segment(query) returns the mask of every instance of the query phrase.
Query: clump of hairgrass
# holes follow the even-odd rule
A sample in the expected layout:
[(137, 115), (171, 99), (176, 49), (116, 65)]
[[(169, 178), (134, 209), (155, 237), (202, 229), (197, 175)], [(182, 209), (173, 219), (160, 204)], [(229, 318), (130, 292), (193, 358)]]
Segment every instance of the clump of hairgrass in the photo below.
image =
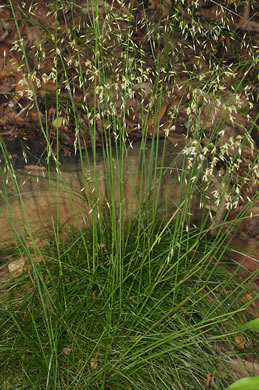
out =
[[(188, 224), (189, 207), (183, 208), (173, 223), (160, 222), (154, 213), (146, 219), (141, 203), (139, 211), (129, 224), (115, 217), (117, 210), (112, 210), (110, 220), (93, 212), (92, 229), (70, 237), (70, 243), (62, 242), (57, 236), (52, 247), (45, 251), (34, 248), (31, 255), (26, 243), (21, 252), (31, 258), (31, 267), (23, 277), (6, 282), (3, 288), (3, 301), (1, 317), (1, 334), (2, 346), (1, 363), (5, 377), (1, 379), (3, 388), (10, 386), (26, 387), (30, 386), (58, 388), (62, 386), (96, 388), (138, 388), (145, 386), (152, 389), (164, 387), (189, 388), (204, 387), (209, 374), (213, 373), (215, 382), (221, 388), (236, 380), (232, 367), (228, 366), (228, 354), (234, 357), (239, 355), (233, 337), (242, 323), (253, 318), (248, 309), (250, 302), (242, 303), (242, 294), (253, 289), (248, 284), (254, 275), (242, 282), (224, 264), (227, 246), (224, 235), (210, 241), (205, 223), (198, 228)], [(247, 339), (250, 352), (253, 356), (253, 337)], [(191, 197), (193, 188), (191, 180), (188, 185), (187, 199)], [(36, 263), (32, 256), (47, 259), (43, 262)], [(183, 168), (181, 182), (185, 184), (186, 176)], [(118, 148), (119, 156), (123, 151), (123, 142)]]
[[(204, 230), (185, 230), (186, 224), (179, 221), (173, 226), (151, 225), (140, 218), (136, 230), (117, 225), (113, 219), (111, 226), (94, 221), (92, 230), (75, 238), (69, 246), (57, 240), (55, 249), (45, 255), (52, 260), (39, 266), (32, 265), (32, 271), (18, 280), (8, 282), (9, 289), (1, 318), (2, 324), (3, 353), (1, 362), (6, 378), (1, 378), (3, 387), (50, 387), (123, 389), (128, 388), (196, 388), (205, 386), (208, 375), (216, 371), (215, 380), (218, 387), (227, 386), (236, 376), (226, 364), (226, 357), (218, 351), (223, 346), (232, 352), (233, 344), (232, 334), (240, 323), (251, 318), (240, 303), (240, 295), (250, 287), (219, 267), (226, 249), (221, 241), (209, 241)], [(121, 30), (117, 13), (110, 1), (105, 3), (109, 12), (103, 12), (95, 1), (89, 6), (81, 5), (83, 12), (66, 31), (57, 30), (44, 37), (44, 44), (35, 48), (40, 57), (38, 71), (32, 73), (27, 66), (27, 72), (32, 81), (55, 80), (57, 91), (55, 103), (57, 118), (64, 117), (76, 126), (76, 146), (80, 135), (90, 134), (95, 155), (96, 134), (110, 143), (112, 138), (126, 139), (129, 131), (127, 116), (131, 118), (134, 129), (146, 128), (155, 109), (158, 131), (160, 110), (165, 94), (170, 95), (173, 86), (184, 88), (190, 81), (201, 82), (202, 91), (217, 93), (226, 87), (219, 82), (221, 74), (227, 71), (230, 80), (237, 70), (254, 64), (252, 47), (251, 64), (231, 64), (218, 69), (218, 64), (211, 60), (208, 69), (202, 67), (202, 59), (190, 69), (185, 64), (188, 56), (193, 57), (200, 48), (217, 42), (225, 31), (226, 18), (222, 18), (222, 24), (209, 31), (195, 14), (196, 2), (192, 1), (187, 11), (190, 16), (192, 29), (183, 17), (184, 5), (179, 3), (170, 14), (165, 16), (162, 3), (160, 16), (149, 19), (142, 3), (143, 12), (139, 17), (137, 27), (146, 31), (151, 52), (135, 42), (129, 21), (137, 16), (135, 7), (126, 7), (119, 19), (128, 26)], [(199, 89), (184, 109), (190, 119), (192, 113), (197, 119), (189, 122), (190, 140), (194, 136), (194, 158), (203, 161), (216, 148), (217, 136), (221, 130), (222, 120), (214, 123), (207, 148), (198, 149), (203, 136), (208, 137), (208, 131), (200, 131), (202, 119), (197, 100), (203, 93)], [(49, 46), (54, 49), (53, 62), (47, 75), (44, 69), (44, 45), (47, 53)], [(174, 131), (174, 122), (180, 113), (180, 103), (172, 108), (172, 121), (168, 123), (168, 132)], [(205, 182), (213, 175), (217, 156), (213, 156), (203, 178)], [(60, 2), (65, 17), (68, 8), (78, 6), (74, 3)], [(192, 152), (186, 148), (190, 169), (194, 169), (197, 163), (192, 161)], [(75, 98), (75, 91), (83, 91), (84, 99), (78, 103)], [(194, 51), (184, 39), (191, 36), (196, 46)], [(133, 98), (135, 106), (140, 97), (139, 111), (133, 106), (128, 107), (128, 101)], [(182, 37), (181, 45), (174, 47), (175, 35)], [(24, 19), (30, 25), (32, 18), (31, 9)], [(109, 57), (116, 47), (123, 48), (115, 56)], [(176, 78), (179, 73), (187, 75), (187, 79)], [(237, 146), (238, 148), (250, 137), (244, 137)], [(35, 92), (31, 94), (36, 105), (38, 98)], [(250, 83), (245, 79), (241, 81), (246, 87)], [(23, 60), (29, 54), (23, 49)], [(24, 48), (21, 38), (17, 46)], [(192, 179), (198, 184), (198, 174)], [(200, 172), (205, 168), (201, 163), (199, 167)], [(45, 99), (47, 113), (49, 101)], [(229, 149), (234, 145), (230, 139)], [(56, 5), (53, 14), (57, 17)], [(109, 24), (117, 26), (111, 30)], [(250, 94), (248, 87), (244, 93)]]
[[(104, 231), (88, 230), (82, 235), (75, 235), (69, 244), (61, 243), (40, 251), (46, 262), (37, 264), (33, 262), (30, 271), (17, 279), (7, 281), (2, 291), (1, 326), (1, 366), (4, 377), (0, 376), (2, 389), (11, 386), (24, 388), (32, 386), (58, 388), (63, 386), (112, 389), (129, 388), (139, 389), (144, 386), (151, 389), (162, 388), (203, 388), (206, 384), (208, 373), (213, 374), (216, 386), (222, 388), (235, 380), (235, 374), (227, 363), (227, 354), (238, 355), (233, 338), (240, 324), (252, 318), (247, 310), (249, 303), (242, 304), (240, 298), (245, 291), (249, 291), (248, 283), (250, 278), (242, 282), (237, 280), (226, 267), (220, 266), (225, 248), (218, 249), (217, 244), (205, 238), (201, 240), (203, 233), (191, 228), (187, 233), (176, 224), (168, 227), (161, 236), (161, 225), (149, 226), (145, 224), (137, 231), (133, 227), (126, 241), (114, 240), (109, 223)], [(89, 260), (96, 265), (89, 269)], [(253, 346), (249, 343), (250, 353), (253, 354)]]

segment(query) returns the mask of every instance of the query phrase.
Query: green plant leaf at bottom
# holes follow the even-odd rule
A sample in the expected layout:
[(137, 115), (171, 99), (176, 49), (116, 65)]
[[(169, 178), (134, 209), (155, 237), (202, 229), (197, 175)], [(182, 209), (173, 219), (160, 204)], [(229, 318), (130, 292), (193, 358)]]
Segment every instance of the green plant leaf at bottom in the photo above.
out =
[(252, 376), (243, 378), (237, 381), (228, 387), (226, 390), (258, 390), (259, 388), (259, 375), (257, 376)]
[(244, 329), (249, 329), (253, 331), (259, 331), (259, 318), (252, 320), (243, 324), (240, 328), (243, 330)]

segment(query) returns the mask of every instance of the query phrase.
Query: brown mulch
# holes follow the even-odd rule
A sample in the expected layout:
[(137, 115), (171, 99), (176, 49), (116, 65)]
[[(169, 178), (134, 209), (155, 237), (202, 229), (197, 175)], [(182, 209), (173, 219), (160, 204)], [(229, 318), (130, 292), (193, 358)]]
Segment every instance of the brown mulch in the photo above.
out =
[[(101, 100), (95, 99), (95, 95), (108, 94), (120, 119), (121, 107), (127, 108), (123, 131), (133, 139), (141, 137), (144, 130), (151, 134), (159, 123), (161, 135), (173, 126), (170, 117), (173, 113), (174, 137), (186, 135), (189, 121), (187, 109), (198, 87), (204, 93), (199, 95), (202, 120), (207, 129), (216, 124), (218, 115), (226, 115), (225, 122), (229, 121), (226, 109), (230, 104), (239, 109), (230, 120), (236, 124), (228, 129), (228, 135), (242, 134), (242, 127), (253, 127), (252, 136), (257, 145), (259, 141), (257, 128), (253, 122), (257, 117), (256, 95), (258, 91), (255, 69), (238, 65), (250, 60), (252, 45), (257, 44), (259, 37), (259, 5), (249, 1), (245, 6), (235, 1), (223, 1), (221, 7), (211, 1), (186, 1), (186, 5), (177, 5), (172, 1), (134, 1), (133, 10), (130, 10), (130, 1), (98, 1), (98, 27), (101, 32), (100, 47), (96, 47), (93, 16), (97, 13), (85, 0), (70, 4), (61, 1), (59, 10), (52, 1), (12, 1), (13, 10), (8, 1), (0, 0), (0, 133), (4, 140), (11, 141), (18, 137), (57, 142), (57, 127), (54, 118), (65, 118), (59, 125), (59, 147), (67, 153), (73, 150), (77, 130), (83, 146), (91, 144), (91, 117), (87, 111), (102, 109)], [(132, 88), (132, 97), (124, 96), (122, 72), (125, 58), (122, 45), (127, 40), (129, 27), (134, 51), (132, 68), (136, 74), (143, 69), (149, 77), (144, 83), (139, 73), (140, 84), (131, 85), (129, 81), (126, 90)], [(210, 110), (215, 101), (215, 95), (206, 89), (206, 77), (218, 64), (224, 72), (232, 62), (236, 63), (235, 73), (222, 74), (220, 82), (223, 91), (217, 114)], [(169, 75), (161, 76), (162, 86), (160, 95), (161, 101), (151, 104), (154, 88), (156, 62), (157, 58)], [(98, 144), (107, 130), (110, 117), (104, 114), (103, 118), (96, 119), (95, 136)], [(232, 84), (242, 81), (249, 93), (241, 90), (238, 98), (231, 90)], [(211, 30), (221, 28), (220, 35), (214, 37)], [(119, 131), (114, 123), (111, 133)], [(143, 121), (142, 105), (145, 109)], [(247, 48), (243, 43), (245, 35)], [(80, 79), (79, 70), (84, 77)], [(102, 60), (98, 55), (101, 50)], [(207, 34), (209, 44), (205, 41)], [(59, 106), (57, 111), (57, 97)]]

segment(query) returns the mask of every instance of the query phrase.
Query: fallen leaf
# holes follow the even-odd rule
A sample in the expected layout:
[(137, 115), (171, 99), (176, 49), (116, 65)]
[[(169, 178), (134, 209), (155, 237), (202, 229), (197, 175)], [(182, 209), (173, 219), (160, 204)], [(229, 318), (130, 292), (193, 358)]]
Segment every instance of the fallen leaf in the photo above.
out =
[(90, 361), (90, 365), (93, 370), (96, 370), (98, 366), (98, 362), (97, 357), (96, 355), (93, 355)]
[(23, 257), (16, 259), (10, 263), (8, 265), (9, 272), (11, 275), (11, 277), (16, 277), (20, 276), (23, 272), (24, 271), (25, 261)]
[(155, 132), (153, 131), (157, 131), (157, 126), (159, 126), (161, 121), (167, 109), (167, 105), (162, 105), (161, 108), (159, 118), (158, 117), (157, 113), (152, 115), (152, 116), (149, 122), (148, 127), (148, 134), (151, 135)]
[(236, 343), (239, 347), (239, 348), (244, 349), (246, 344), (246, 343), (245, 339), (241, 336), (238, 335), (234, 337), (234, 339)]
[(64, 349), (63, 347), (63, 352), (65, 355), (69, 355), (72, 351), (73, 353), (73, 348), (69, 347), (65, 347)]

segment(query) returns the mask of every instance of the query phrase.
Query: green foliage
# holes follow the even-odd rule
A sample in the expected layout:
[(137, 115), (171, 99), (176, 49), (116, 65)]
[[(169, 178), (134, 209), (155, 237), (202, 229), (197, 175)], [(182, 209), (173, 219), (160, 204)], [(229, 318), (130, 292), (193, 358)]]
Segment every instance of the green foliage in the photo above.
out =
[(259, 386), (259, 376), (254, 376), (256, 377), (249, 377), (243, 378), (237, 381), (228, 387), (226, 390), (258, 390)]
[(241, 325), (240, 329), (242, 330), (245, 329), (243, 330), (259, 331), (259, 318), (257, 318), (255, 319), (250, 321), (242, 325)]

